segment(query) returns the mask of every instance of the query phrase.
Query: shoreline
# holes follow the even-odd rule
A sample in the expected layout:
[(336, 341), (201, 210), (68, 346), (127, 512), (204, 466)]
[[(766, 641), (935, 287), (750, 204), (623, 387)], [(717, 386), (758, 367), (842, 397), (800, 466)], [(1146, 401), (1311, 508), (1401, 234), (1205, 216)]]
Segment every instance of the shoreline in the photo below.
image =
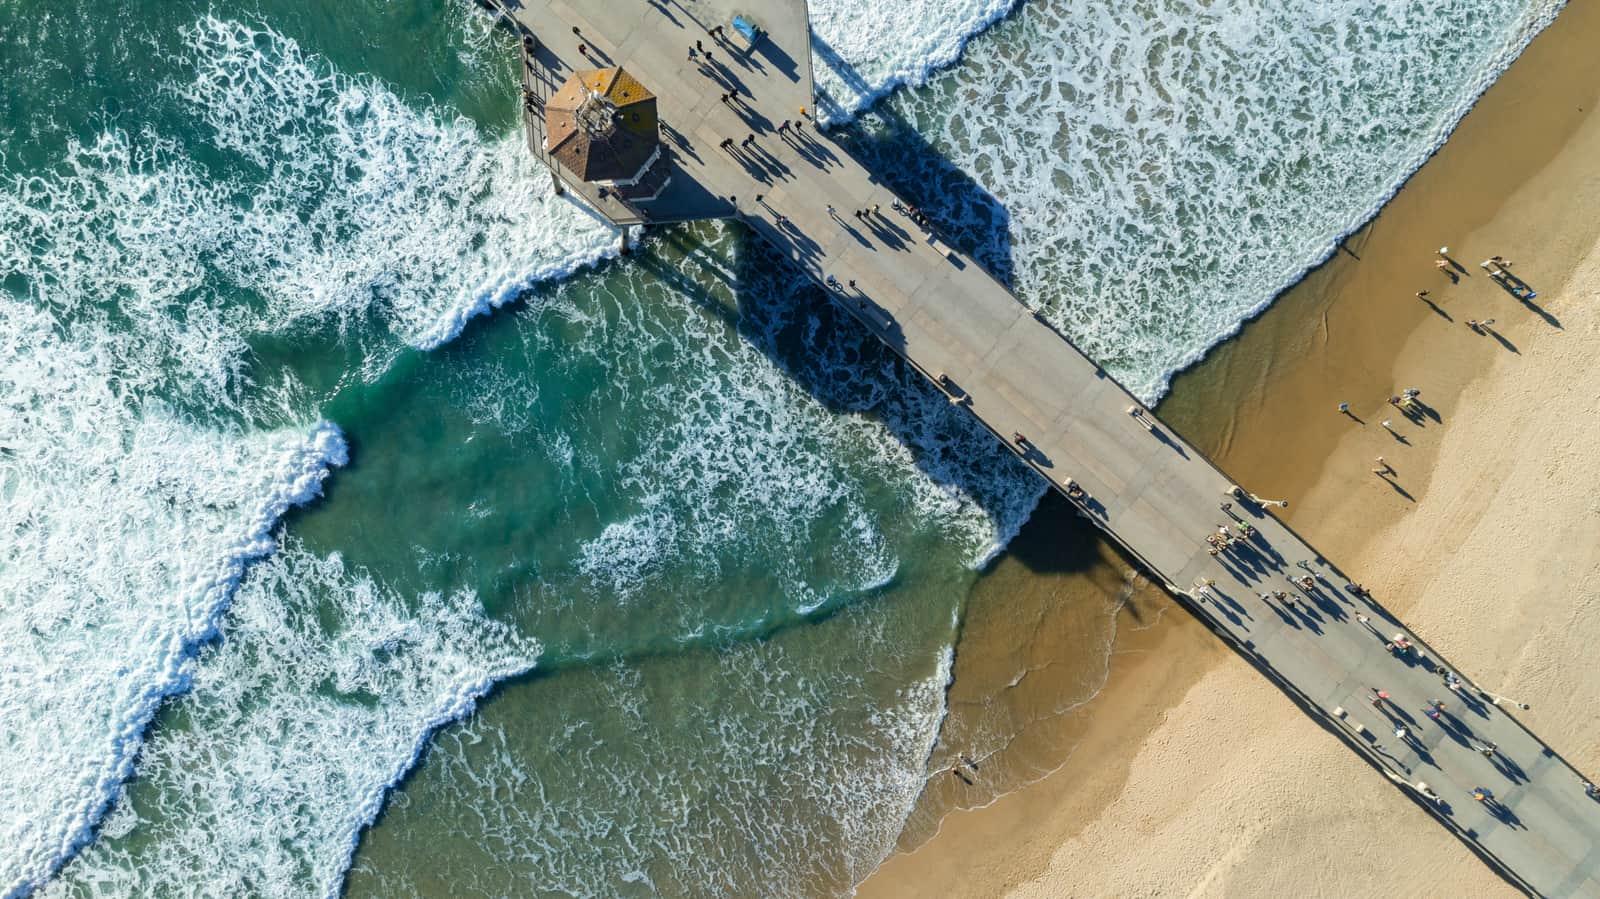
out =
[[(1386, 536), (1401, 530), (1436, 483), (1459, 482), (1461, 473), (1438, 461), (1467, 398), (1504, 379), (1507, 357), (1529, 367), (1533, 346), (1550, 342), (1537, 316), (1500, 315), (1502, 340), (1471, 336), (1463, 320), (1512, 312), (1466, 253), (1507, 254), (1547, 297), (1561, 299), (1600, 229), (1570, 215), (1580, 204), (1560, 187), (1582, 176), (1571, 160), (1586, 146), (1600, 147), (1590, 117), (1599, 73), (1582, 48), (1600, 32), (1600, 11), (1570, 4), (1488, 90), (1432, 156), (1366, 225), (1238, 332), (1177, 377), (1158, 414), (1256, 493), (1294, 501), (1285, 518), (1351, 571), (1363, 571), (1391, 611), (1407, 616), (1422, 601), (1408, 591), (1428, 584), (1407, 560), (1380, 551)], [(1147, 631), (1127, 629), (1120, 613), (1105, 680), (1095, 697), (1064, 715), (1074, 723), (1041, 776), (995, 786), (995, 796), (929, 822), (913, 819), (899, 851), (858, 887), (858, 895), (997, 895), (1023, 885), (1054, 895), (1117, 879), (1096, 864), (1159, 868), (1155, 861), (1125, 858), (1132, 834), (1111, 813), (1160, 774), (1133, 775), (1146, 754), (1177, 751), (1176, 732), (1191, 742), (1186, 751), (1204, 758), (1239, 724), (1214, 690), (1248, 693), (1271, 719), (1269, 730), (1314, 731), (1316, 753), (1347, 774), (1359, 760), (1325, 736), (1176, 604), (1162, 597), (1168, 608)], [(1445, 423), (1410, 436), (1411, 447), (1393, 443), (1375, 423), (1387, 412), (1381, 397), (1416, 383)], [(1425, 818), (1411, 823), (1434, 834), (1414, 840), (1449, 859), (1468, 858), (1478, 871), (1505, 888), (1454, 839)], [(1448, 288), (1430, 262), (1439, 245), (1461, 246), (1469, 276), (1460, 288)], [(1205, 810), (1168, 797), (1158, 829), (1207, 828)], [(1362, 767), (1352, 786), (1372, 809), (1392, 811), (1392, 791)], [(1565, 209), (1561, 240), (1528, 238), (1525, 224), (1551, 212)], [(1124, 848), (1110, 857), (1061, 858), (1083, 836)], [(1492, 661), (1429, 633), (1469, 673)], [(1398, 470), (1393, 488), (1370, 474), (1370, 464), (1379, 452)], [(1206, 865), (1212, 875), (1265, 864), (1240, 855)], [(1005, 601), (994, 588), (988, 574), (973, 591), (972, 607)], [(1357, 428), (1330, 410), (1349, 400), (1368, 426)], [(1344, 889), (1376, 888), (1382, 876), (1361, 880), (1359, 864)], [(1121, 889), (1154, 892), (1150, 877), (1131, 877)], [(1292, 844), (1276, 848), (1275, 865), (1292, 870)], [(1292, 817), (1308, 808), (1254, 811), (1255, 817)], [(1017, 540), (1050, 538), (1031, 522)], [(1436, 309), (1410, 296), (1430, 288)], [(1015, 567), (1008, 550), (994, 573)], [(1172, 876), (1162, 889), (1183, 889), (1185, 880)], [(1554, 731), (1558, 746), (1577, 749)], [(1430, 631), (1430, 619), (1411, 624)]]

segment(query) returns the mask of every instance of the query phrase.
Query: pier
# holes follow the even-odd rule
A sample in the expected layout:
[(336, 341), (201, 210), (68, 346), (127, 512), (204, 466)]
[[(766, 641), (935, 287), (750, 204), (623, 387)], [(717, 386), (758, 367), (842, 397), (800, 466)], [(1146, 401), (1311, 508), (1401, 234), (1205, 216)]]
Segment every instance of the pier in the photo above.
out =
[[(808, 19), (804, 0), (492, 0), (521, 40), (528, 147), (549, 165), (558, 186), (620, 227), (734, 217), (789, 258), (837, 303), (981, 423), (1336, 739), (1340, 739), (1515, 887), (1537, 897), (1600, 896), (1600, 802), (1585, 789), (1587, 779), (1516, 719), (1512, 704), (1480, 688), (1270, 512), (1271, 503), (1254, 498), (1018, 300), (982, 266), (915, 221), (885, 184), (815, 126)], [(613, 128), (643, 127), (649, 115), (659, 120), (659, 144), (647, 146)], [(577, 164), (607, 177), (581, 177)]]

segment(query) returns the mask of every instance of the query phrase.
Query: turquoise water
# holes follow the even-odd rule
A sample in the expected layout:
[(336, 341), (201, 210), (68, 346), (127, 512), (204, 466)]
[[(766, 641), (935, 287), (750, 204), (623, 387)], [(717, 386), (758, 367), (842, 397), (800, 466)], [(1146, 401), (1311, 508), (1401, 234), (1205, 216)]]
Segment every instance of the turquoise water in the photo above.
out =
[[(0, 448), (0, 647), (0, 891), (74, 895), (808, 894), (843, 891), (888, 852), (917, 797), (937, 732), (963, 603), (981, 565), (1015, 533), (1041, 492), (1025, 470), (748, 234), (717, 223), (647, 233), (618, 259), (619, 235), (560, 198), (518, 141), (511, 40), (465, 3), (132, 3), (102, 11), (0, 1), (0, 55), (10, 76), (0, 106)], [(1362, 222), (1556, 8), (1537, 2), (1263, 9), (1248, 3), (1026, 4), (987, 30), (1007, 3), (836, 3), (813, 4), (823, 103), (847, 140), (1038, 306), (1147, 396)], [(910, 21), (928, 25), (903, 42), (871, 40)], [(1441, 35), (1426, 22), (1443, 14), (1473, 25)]]

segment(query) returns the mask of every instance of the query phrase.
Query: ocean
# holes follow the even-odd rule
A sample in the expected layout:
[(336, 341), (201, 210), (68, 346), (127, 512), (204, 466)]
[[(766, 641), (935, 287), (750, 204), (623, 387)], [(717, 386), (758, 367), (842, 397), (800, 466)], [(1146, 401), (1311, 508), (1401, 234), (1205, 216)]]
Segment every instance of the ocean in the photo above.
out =
[[(229, 6), (150, 0), (95, 7), (0, 1), (0, 519), (0, 895), (842, 895), (892, 849), (930, 774), (966, 598), (1039, 501), (1042, 483), (739, 226), (705, 223), (622, 236), (553, 191), (518, 133), (513, 40), (467, 2), (251, 0)], [(1558, 0), (1002, 2), (812, 2), (818, 107), (832, 131), (1147, 401), (1367, 221), (1560, 7)], [(962, 745), (985, 758), (1008, 738), (1001, 724)]]

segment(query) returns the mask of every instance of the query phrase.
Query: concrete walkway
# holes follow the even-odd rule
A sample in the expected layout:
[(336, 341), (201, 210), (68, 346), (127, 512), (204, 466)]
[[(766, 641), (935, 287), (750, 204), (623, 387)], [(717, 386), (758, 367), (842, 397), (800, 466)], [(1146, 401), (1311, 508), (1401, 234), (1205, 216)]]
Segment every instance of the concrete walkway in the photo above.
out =
[[(575, 70), (620, 63), (657, 95), (680, 190), (701, 205), (677, 207), (669, 195), (643, 209), (651, 222), (734, 214), (830, 291), (840, 304), (974, 415), (1060, 491), (1075, 481), (1079, 508), (1318, 722), (1370, 762), (1515, 886), (1535, 896), (1600, 896), (1600, 803), (1585, 794), (1582, 776), (1469, 681), (1451, 690), (1443, 676), (1457, 671), (1370, 598), (1358, 595), (1347, 577), (1258, 504), (1234, 495), (1234, 482), (1146, 411), (1113, 379), (1025, 308), (980, 266), (893, 209), (898, 199), (843, 149), (806, 123), (797, 137), (775, 131), (812, 104), (809, 37), (803, 0), (618, 0), (574, 5), (558, 0), (501, 0), (508, 15), (539, 42), (528, 73), (557, 85)], [(737, 10), (766, 26), (768, 43), (743, 56), (706, 33)], [(571, 185), (618, 223), (640, 220), (637, 214)], [(1221, 525), (1234, 536), (1213, 556), (1207, 540)], [(711, 66), (687, 53), (697, 39), (714, 53)], [(1398, 656), (1384, 645), (1396, 633), (1415, 644)], [(729, 152), (718, 144), (753, 134), (754, 146)], [(720, 97), (736, 88), (746, 103), (729, 105)], [(1426, 713), (1434, 699), (1445, 703), (1437, 720)], [(1475, 800), (1478, 786), (1492, 791), (1494, 800)], [(577, 52), (580, 41), (593, 50), (587, 60)], [(1389, 698), (1369, 702), (1375, 688)]]

